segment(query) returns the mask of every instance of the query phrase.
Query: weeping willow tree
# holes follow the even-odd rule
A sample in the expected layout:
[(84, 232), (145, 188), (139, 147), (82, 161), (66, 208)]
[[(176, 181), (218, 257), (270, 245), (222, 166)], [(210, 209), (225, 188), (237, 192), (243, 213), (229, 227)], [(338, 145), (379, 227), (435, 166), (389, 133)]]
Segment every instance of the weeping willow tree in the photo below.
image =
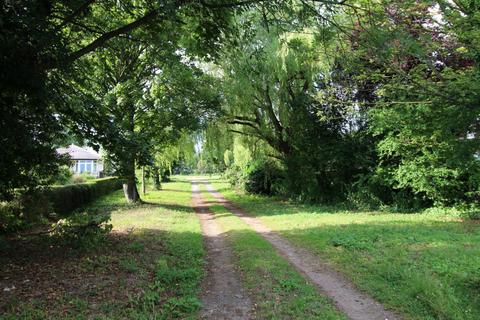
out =
[[(352, 110), (352, 104), (337, 102), (347, 94), (341, 92), (341, 85), (334, 91), (335, 63), (336, 39), (329, 37), (328, 29), (322, 29), (322, 34), (315, 29), (302, 26), (290, 27), (271, 25), (264, 16), (258, 14), (255, 25), (243, 26), (244, 33), (240, 35), (236, 48), (227, 51), (222, 62), (223, 80), (226, 102), (223, 107), (230, 132), (244, 136), (249, 140), (248, 149), (257, 154), (259, 149), (264, 156), (275, 160), (285, 171), (285, 190), (294, 196), (305, 199), (330, 200), (337, 195), (341, 197), (354, 176), (361, 171), (361, 164), (354, 158), (362, 151), (356, 145), (356, 134), (360, 126), (348, 126), (357, 110)], [(242, 24), (244, 20), (240, 18), (237, 23)]]
[(472, 202), (478, 200), (480, 163), (478, 159), (479, 142), (478, 133), (480, 115), (478, 81), (478, 7), (469, 2), (420, 1), (408, 2), (387, 1), (377, 2), (352, 1), (349, 6), (324, 8), (318, 3), (313, 14), (303, 12), (302, 19), (271, 23), (276, 19), (267, 12), (246, 12), (235, 19), (240, 31), (233, 46), (224, 50), (221, 62), (224, 103), (223, 110), (229, 133), (244, 137), (231, 139), (230, 146), (223, 154), (228, 165), (235, 162), (234, 150), (246, 147), (252, 155), (260, 149), (262, 155), (274, 160), (284, 172), (283, 181), (287, 195), (303, 199), (334, 201), (349, 199), (405, 207)]
[(153, 161), (149, 167), (152, 174), (153, 182), (154, 186), (157, 190), (161, 189), (161, 182), (167, 182), (173, 173), (174, 167), (182, 166), (186, 164), (188, 166), (193, 166), (193, 163), (196, 163), (196, 157), (194, 133), (187, 131), (183, 131), (177, 139), (168, 141), (169, 144), (157, 145), (153, 151)]

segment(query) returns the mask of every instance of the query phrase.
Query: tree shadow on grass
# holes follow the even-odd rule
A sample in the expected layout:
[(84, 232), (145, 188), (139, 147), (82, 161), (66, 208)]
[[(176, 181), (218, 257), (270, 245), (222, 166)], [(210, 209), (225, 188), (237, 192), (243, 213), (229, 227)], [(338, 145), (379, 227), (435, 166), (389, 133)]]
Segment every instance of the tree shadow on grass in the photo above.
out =
[(181, 190), (165, 188), (161, 188), (163, 189), (157, 190), (155, 191), (162, 193), (160, 192), (165, 192), (182, 193), (186, 193), (190, 194), (192, 192), (189, 190)]
[[(140, 299), (154, 279), (158, 261), (166, 261), (170, 264), (193, 265), (201, 258), (201, 234), (186, 232), (177, 233), (156, 229), (136, 229), (132, 232), (111, 232), (102, 243), (90, 250), (77, 250), (61, 243), (54, 243), (47, 241), (47, 249), (45, 245), (46, 239), (40, 238), (32, 239), (28, 242), (22, 241), (10, 241), (7, 249), (0, 252), (0, 289), (9, 288), (8, 292), (3, 290), (0, 300), (0, 313), (6, 317), (11, 316), (21, 318), (36, 314), (37, 318), (64, 319), (67, 314), (73, 318), (77, 316), (92, 318), (129, 318), (127, 311), (136, 308), (132, 299)], [(174, 286), (172, 288), (166, 287), (156, 307), (160, 312), (164, 301), (181, 289)], [(187, 256), (195, 261), (186, 261), (184, 257), (180, 256), (180, 252), (193, 252)]]
[[(363, 212), (349, 209), (345, 206), (339, 205), (335, 206), (323, 205), (318, 205), (292, 202), (292, 201), (276, 197), (266, 197), (262, 196), (261, 198), (250, 197), (246, 198), (239, 198), (239, 200), (229, 201), (231, 205), (239, 209), (249, 212), (252, 216), (259, 217), (265, 216), (288, 215), (307, 212), (313, 214), (322, 215), (343, 213), (354, 214)], [(222, 201), (216, 200), (211, 200), (206, 202), (208, 204), (222, 204)], [(253, 208), (256, 210), (249, 210)]]
[(193, 208), (191, 206), (187, 206), (175, 204), (169, 204), (162, 202), (154, 202), (142, 201), (142, 203), (138, 205), (138, 208), (146, 207), (149, 208), (155, 208), (167, 210), (177, 211), (191, 213), (193, 212)]
[(128, 214), (130, 210), (143, 209), (143, 208), (171, 210), (185, 212), (192, 212), (192, 207), (183, 205), (173, 204), (166, 203), (161, 201), (157, 202), (149, 201), (142, 200), (141, 202), (132, 204), (125, 203), (115, 204), (104, 204), (93, 205), (82, 210), (86, 212), (106, 214), (110, 215), (114, 212), (120, 212), (120, 214)]

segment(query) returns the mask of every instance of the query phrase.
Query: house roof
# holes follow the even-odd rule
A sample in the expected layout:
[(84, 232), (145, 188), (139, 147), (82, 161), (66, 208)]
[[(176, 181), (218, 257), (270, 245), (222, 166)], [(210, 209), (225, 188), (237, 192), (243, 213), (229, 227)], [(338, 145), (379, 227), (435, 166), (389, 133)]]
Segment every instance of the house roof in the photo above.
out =
[(68, 154), (72, 160), (99, 160), (101, 157), (99, 153), (98, 153), (94, 150), (90, 148), (83, 148), (72, 144), (66, 148), (59, 148), (57, 149), (57, 153), (62, 154)]

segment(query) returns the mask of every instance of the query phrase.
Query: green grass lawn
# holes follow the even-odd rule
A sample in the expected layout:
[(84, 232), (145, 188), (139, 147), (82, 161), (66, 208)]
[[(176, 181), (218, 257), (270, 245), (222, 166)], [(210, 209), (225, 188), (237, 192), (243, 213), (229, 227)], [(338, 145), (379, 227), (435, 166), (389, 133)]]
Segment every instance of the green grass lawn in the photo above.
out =
[(0, 319), (153, 319), (194, 318), (201, 304), (198, 298), (200, 283), (203, 276), (204, 254), (199, 222), (190, 206), (191, 197), (190, 182), (173, 182), (164, 184), (165, 191), (150, 191), (143, 199), (148, 203), (140, 205), (127, 205), (120, 190), (96, 201), (88, 209), (100, 212), (111, 212), (113, 231), (93, 249), (81, 250), (59, 243), (54, 239), (45, 238), (10, 244), (10, 249), (0, 256), (1, 286), (16, 287), (7, 294), (3, 291), (0, 301)]
[[(306, 248), (333, 264), (347, 275), (357, 286), (388, 306), (404, 314), (411, 319), (480, 319), (480, 224), (460, 221), (457, 217), (450, 217), (440, 213), (404, 214), (366, 212), (349, 212), (330, 207), (297, 204), (260, 196), (245, 195), (234, 192), (224, 180), (212, 179), (212, 184), (228, 199), (239, 205), (268, 226), (289, 239), (295, 244)], [(241, 248), (245, 245), (241, 242), (236, 246)]]
[(232, 214), (220, 204), (215, 205), (216, 200), (205, 190), (205, 186), (201, 184), (202, 196), (212, 204), (211, 211), (215, 214), (216, 220), (226, 232), (229, 243), (231, 243), (236, 263), (241, 272), (242, 278), (246, 287), (250, 293), (254, 304), (254, 315), (256, 319), (320, 319), (324, 320), (335, 319), (347, 319), (336, 310), (329, 300), (317, 292), (314, 286), (308, 283), (285, 259), (278, 255), (272, 245), (249, 227), (246, 223)]

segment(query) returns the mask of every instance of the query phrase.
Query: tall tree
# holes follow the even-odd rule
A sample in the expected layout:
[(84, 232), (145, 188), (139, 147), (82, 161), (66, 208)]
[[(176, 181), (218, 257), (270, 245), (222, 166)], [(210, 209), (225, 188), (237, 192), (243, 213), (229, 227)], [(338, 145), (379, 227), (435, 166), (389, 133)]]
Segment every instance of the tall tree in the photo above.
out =
[[(124, 39), (119, 39), (112, 42), (103, 50), (82, 61), (78, 66), (89, 77), (70, 83), (71, 97), (70, 110), (66, 113), (75, 131), (92, 142), (101, 145), (108, 153), (111, 161), (116, 165), (118, 174), (125, 179), (124, 190), (127, 201), (134, 202), (141, 200), (136, 185), (135, 168), (150, 165), (153, 160), (153, 154), (158, 148), (178, 139), (183, 130), (194, 130), (218, 103), (209, 79), (174, 48), (168, 53), (168, 43), (160, 50), (156, 45), (134, 42)], [(79, 92), (84, 94), (79, 100)]]
[[(354, 119), (353, 103), (345, 98), (355, 90), (342, 90), (342, 86), (341, 71), (335, 64), (335, 47), (336, 39), (326, 39), (314, 28), (307, 28), (301, 25), (283, 26), (272, 25), (266, 16), (259, 15), (256, 20), (248, 18), (249, 25), (243, 27), (244, 33), (238, 40), (238, 47), (227, 52), (223, 63), (225, 90), (228, 98), (225, 110), (233, 131), (264, 141), (267, 145), (266, 154), (278, 159), (285, 168), (287, 189), (289, 193), (305, 199), (332, 200), (334, 195), (341, 199), (355, 175), (365, 170), (364, 144), (359, 144), (360, 119)], [(320, 30), (326, 33), (336, 30), (330, 24)], [(347, 103), (338, 102), (343, 98)], [(251, 26), (252, 20), (257, 22)]]
[[(478, 37), (478, 28), (474, 32), (472, 26), (478, 25), (478, 19), (473, 18), (475, 8), (461, 1), (435, 3), (424, 1), (416, 1), (411, 4), (391, 2), (379, 12), (377, 19), (366, 25), (359, 40), (369, 44), (368, 35), (374, 32), (382, 38), (387, 39), (383, 44), (373, 44), (363, 53), (379, 66), (378, 81), (375, 91), (378, 98), (376, 105), (371, 111), (371, 129), (379, 140), (377, 147), (381, 161), (375, 173), (377, 178), (401, 193), (406, 193), (402, 200), (408, 203), (410, 198), (429, 203), (448, 205), (478, 199), (480, 182), (479, 176), (480, 164), (475, 156), (480, 147), (477, 130), (479, 118), (478, 50), (471, 40)], [(380, 22), (383, 31), (377, 29)]]
[[(1, 42), (0, 49), (1, 90), (0, 101), (1, 110), (0, 123), (2, 127), (0, 142), (11, 147), (0, 158), (1, 175), (0, 194), (2, 198), (11, 196), (14, 189), (28, 186), (33, 187), (41, 183), (47, 183), (54, 170), (59, 159), (55, 152), (55, 144), (62, 132), (56, 117), (63, 112), (65, 94), (61, 90), (65, 76), (76, 77), (80, 71), (74, 66), (75, 62), (104, 47), (114, 39), (128, 39), (132, 41), (148, 41), (162, 29), (175, 38), (182, 38), (183, 47), (194, 53), (214, 48), (218, 45), (220, 35), (226, 32), (232, 9), (243, 6), (244, 2), (214, 1), (209, 2), (190, 0), (149, 1), (77, 0), (68, 1), (46, 0), (15, 0), (5, 2), (0, 13)], [(131, 33), (138, 30), (137, 34), (133, 37)]]

